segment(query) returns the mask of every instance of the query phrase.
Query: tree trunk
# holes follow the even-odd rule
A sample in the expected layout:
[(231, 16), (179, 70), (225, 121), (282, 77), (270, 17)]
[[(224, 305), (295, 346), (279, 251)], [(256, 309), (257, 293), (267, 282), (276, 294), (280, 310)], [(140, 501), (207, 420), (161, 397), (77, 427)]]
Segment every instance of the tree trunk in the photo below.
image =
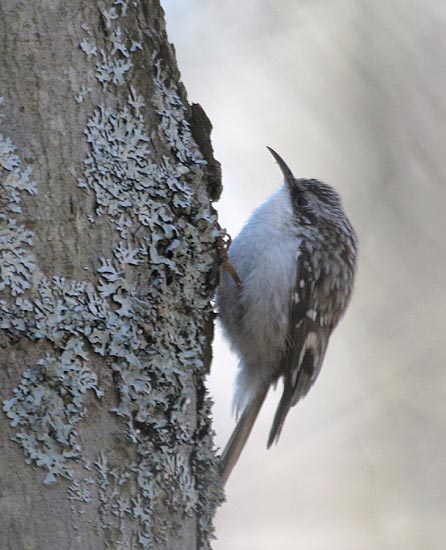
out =
[(0, 396), (4, 413), (0, 417), (0, 537), (2, 550), (133, 549), (209, 549), (213, 513), (221, 497), (210, 423), (210, 404), (202, 381), (209, 367), (213, 317), (211, 302), (216, 282), (216, 237), (220, 231), (210, 202), (219, 192), (219, 166), (213, 158), (209, 139), (210, 125), (201, 108), (188, 106), (172, 49), (167, 40), (162, 10), (157, 0), (72, 0), (63, 2), (6, 0), (0, 3), (0, 188)]

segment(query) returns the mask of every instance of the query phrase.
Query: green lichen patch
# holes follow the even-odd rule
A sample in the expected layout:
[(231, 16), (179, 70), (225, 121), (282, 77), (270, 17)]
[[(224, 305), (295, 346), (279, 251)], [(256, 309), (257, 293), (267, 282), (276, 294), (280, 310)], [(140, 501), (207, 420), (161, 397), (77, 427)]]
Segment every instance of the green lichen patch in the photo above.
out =
[(17, 221), (16, 217), (21, 211), (21, 194), (25, 192), (35, 196), (36, 188), (35, 182), (31, 178), (31, 170), (28, 166), (22, 169), (19, 156), (15, 153), (16, 149), (10, 139), (0, 134), (0, 291), (7, 290), (14, 296), (18, 296), (31, 287), (32, 274), (35, 268), (34, 256), (28, 252), (32, 242), (33, 234)]
[[(207, 330), (213, 318), (211, 301), (215, 288), (215, 241), (220, 232), (215, 213), (205, 195), (205, 161), (192, 136), (186, 102), (159, 51), (148, 59), (146, 46), (128, 22), (140, 8), (137, 3), (119, 0), (101, 10), (105, 30), (102, 45), (96, 44), (93, 34), (84, 24), (85, 38), (80, 41), (80, 51), (85, 55), (100, 86), (84, 81), (72, 102), (82, 103), (100, 90), (101, 100), (89, 113), (84, 133), (88, 151), (79, 170), (78, 186), (93, 199), (94, 210), (84, 212), (93, 233), (97, 226), (109, 227), (110, 254), (90, 251), (96, 273), (87, 281), (69, 279), (58, 273), (47, 277), (40, 270), (33, 251), (33, 233), (21, 225), (21, 197), (37, 192), (28, 168), (23, 168), (12, 142), (0, 136), (0, 199), (5, 206), (0, 215), (0, 329), (25, 336), (48, 351), (34, 364), (25, 366), (19, 383), (2, 405), (12, 428), (12, 439), (22, 446), (26, 460), (45, 469), (45, 484), (64, 478), (72, 480), (67, 495), (75, 514), (83, 514), (99, 500), (100, 525), (104, 540), (112, 547), (150, 549), (186, 518), (198, 517), (200, 548), (209, 549), (214, 511), (222, 499), (211, 426), (210, 403), (204, 387)], [(105, 449), (89, 464), (79, 433), (80, 424), (87, 416), (91, 400), (113, 403), (109, 411), (125, 437), (125, 451)], [(135, 67), (150, 66), (152, 97), (143, 96), (129, 81), (137, 82)], [(98, 385), (98, 365), (108, 373)]]
[(76, 425), (86, 414), (85, 398), (88, 391), (93, 390), (99, 398), (102, 394), (97, 385), (97, 377), (88, 367), (88, 356), (80, 339), (72, 338), (67, 343), (62, 354), (57, 358), (48, 354), (38, 361), (36, 367), (25, 371), (19, 384), (13, 391), (13, 397), (3, 402), (3, 410), (11, 420), (11, 426), (18, 429), (12, 439), (21, 445), (25, 454), (25, 460), (29, 463), (34, 462), (48, 471), (44, 483), (54, 483), (59, 475), (71, 479), (73, 475), (70, 462), (81, 457), (81, 452)]

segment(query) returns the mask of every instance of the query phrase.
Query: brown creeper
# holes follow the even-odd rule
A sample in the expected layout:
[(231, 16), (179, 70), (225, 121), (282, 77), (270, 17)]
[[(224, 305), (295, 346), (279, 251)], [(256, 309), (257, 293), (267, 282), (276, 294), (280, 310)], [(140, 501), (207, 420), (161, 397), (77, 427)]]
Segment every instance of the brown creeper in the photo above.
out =
[(297, 179), (280, 156), (268, 147), (284, 175), (284, 185), (254, 212), (229, 249), (229, 259), (241, 281), (241, 285), (237, 285), (229, 274), (225, 274), (218, 295), (219, 315), (225, 334), (240, 360), (234, 404), (239, 420), (222, 456), (221, 471), (222, 481), (226, 482), (244, 446), (270, 386), (283, 377), (283, 394), (277, 409), (268, 440), (268, 448), (278, 439), (289, 409), (305, 396), (319, 374), (330, 336), (347, 307), (352, 292), (356, 266), (357, 240), (354, 230), (344, 212), (339, 195), (331, 186), (314, 179)]

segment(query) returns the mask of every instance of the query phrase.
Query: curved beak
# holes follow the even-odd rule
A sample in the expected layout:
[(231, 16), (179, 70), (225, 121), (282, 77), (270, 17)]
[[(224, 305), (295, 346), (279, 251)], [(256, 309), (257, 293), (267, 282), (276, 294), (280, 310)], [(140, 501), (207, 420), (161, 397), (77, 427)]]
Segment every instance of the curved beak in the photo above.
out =
[(280, 155), (271, 148), (267, 146), (267, 148), (274, 158), (279, 166), (281, 170), (287, 184), (291, 187), (296, 181), (294, 176), (290, 169)]

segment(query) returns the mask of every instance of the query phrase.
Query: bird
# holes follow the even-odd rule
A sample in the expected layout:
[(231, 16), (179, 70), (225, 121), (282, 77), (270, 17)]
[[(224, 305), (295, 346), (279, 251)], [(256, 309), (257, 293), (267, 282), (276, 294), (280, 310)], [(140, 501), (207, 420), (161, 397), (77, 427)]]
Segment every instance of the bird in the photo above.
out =
[(339, 195), (333, 187), (316, 179), (296, 178), (282, 157), (271, 148), (267, 147), (280, 168), (284, 180), (282, 186), (254, 211), (238, 235), (226, 250), (231, 270), (224, 270), (217, 293), (217, 309), (223, 333), (239, 360), (233, 406), (238, 422), (220, 458), (220, 477), (224, 486), (242, 451), (269, 390), (283, 378), (283, 392), (275, 414), (267, 443), (267, 448), (277, 441), (290, 408), (306, 395), (320, 373), (330, 336), (349, 305), (353, 289), (357, 262), (358, 238), (345, 212)]

